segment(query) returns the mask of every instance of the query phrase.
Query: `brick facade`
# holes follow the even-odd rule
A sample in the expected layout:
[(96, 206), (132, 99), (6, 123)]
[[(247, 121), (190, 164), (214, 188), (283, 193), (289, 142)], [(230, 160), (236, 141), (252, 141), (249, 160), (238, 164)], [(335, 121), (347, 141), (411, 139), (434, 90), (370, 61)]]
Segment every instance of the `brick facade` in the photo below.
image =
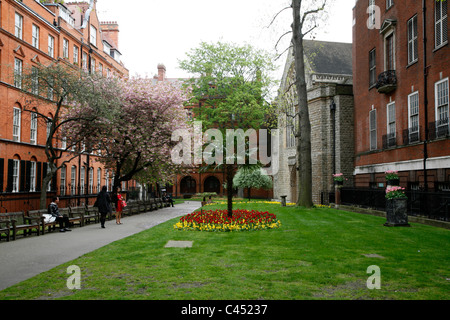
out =
[[(448, 93), (450, 66), (450, 59), (448, 41), (448, 20), (445, 15), (440, 15), (441, 6), (447, 7), (448, 1), (425, 0), (425, 16), (426, 24), (424, 24), (422, 1), (395, 0), (389, 9), (384, 0), (374, 0), (375, 7), (368, 11), (369, 0), (358, 0), (354, 8), (353, 47), (353, 67), (355, 102), (355, 187), (385, 187), (384, 171), (389, 170), (399, 171), (401, 185), (408, 188), (421, 189), (427, 187), (431, 190), (450, 190), (450, 147)], [(427, 169), (427, 185), (425, 185), (424, 167)], [(426, 48), (424, 51), (424, 33), (426, 37)], [(374, 12), (370, 21), (368, 12)], [(374, 71), (371, 79), (370, 65)], [(372, 113), (372, 127), (369, 121)]]
[[(101, 32), (104, 24), (99, 23), (96, 11), (96, 1), (86, 2), (70, 2), (63, 5), (54, 3), (42, 4), (38, 1), (32, 0), (15, 1), (3, 0), (0, 4), (0, 109), (2, 116), (0, 120), (0, 212), (39, 209), (39, 195), (43, 176), (46, 170), (47, 160), (44, 150), (46, 138), (46, 124), (41, 120), (37, 122), (37, 138), (34, 142), (31, 133), (31, 113), (25, 110), (27, 97), (14, 85), (14, 67), (17, 60), (21, 61), (23, 71), (32, 66), (39, 64), (64, 63), (87, 69), (91, 66), (91, 72), (101, 72), (105, 75), (114, 74), (120, 77), (128, 77), (128, 71), (120, 61), (120, 55), (114, 55), (118, 50), (118, 43), (109, 43), (108, 50)], [(52, 183), (50, 195), (65, 193), (70, 194), (73, 187), (79, 195), (81, 167), (86, 167), (87, 155), (82, 155), (67, 164), (65, 183), (61, 183), (61, 174), (59, 170), (56, 178)], [(101, 173), (100, 184), (105, 185), (105, 171), (102, 165), (95, 161), (95, 155), (90, 155), (90, 164), (93, 174), (93, 184), (92, 193), (97, 191), (97, 175)], [(42, 104), (36, 107), (40, 113), (51, 115), (53, 111), (51, 105)], [(19, 124), (18, 130), (14, 130), (14, 109), (20, 111)], [(118, 29), (112, 30), (107, 22), (109, 36), (118, 41)], [(74, 167), (76, 187), (71, 183), (71, 172)], [(14, 159), (18, 165), (18, 172), (13, 172)], [(13, 189), (12, 181), (18, 181), (18, 186)], [(88, 180), (88, 176), (85, 172), (85, 184)], [(62, 201), (61, 206), (67, 205)]]

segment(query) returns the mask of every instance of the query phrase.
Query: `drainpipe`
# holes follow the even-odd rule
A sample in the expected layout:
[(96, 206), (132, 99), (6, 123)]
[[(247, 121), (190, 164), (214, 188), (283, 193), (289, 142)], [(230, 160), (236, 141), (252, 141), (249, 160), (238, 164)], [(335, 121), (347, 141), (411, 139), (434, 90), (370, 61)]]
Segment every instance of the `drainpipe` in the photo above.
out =
[(424, 160), (423, 158), (424, 181), (424, 190), (428, 192), (428, 180), (427, 167), (426, 163), (428, 156), (428, 152), (427, 145), (429, 137), (428, 118), (428, 92), (427, 87), (428, 83), (427, 78), (428, 74), (427, 57), (427, 46), (426, 17), (426, 0), (422, 0), (423, 14), (423, 44), (424, 78), (424, 103), (425, 137), (423, 146)]

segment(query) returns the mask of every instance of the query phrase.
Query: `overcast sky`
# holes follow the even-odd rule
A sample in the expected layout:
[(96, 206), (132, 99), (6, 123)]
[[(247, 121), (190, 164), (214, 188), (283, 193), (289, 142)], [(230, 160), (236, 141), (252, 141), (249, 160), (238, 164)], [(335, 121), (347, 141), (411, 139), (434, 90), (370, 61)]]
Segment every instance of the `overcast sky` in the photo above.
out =
[[(284, 11), (270, 28), (267, 28), (275, 14), (288, 5), (290, 0), (193, 0), (189, 1), (185, 0), (97, 0), (97, 11), (101, 21), (117, 21), (119, 25), (119, 50), (122, 54), (123, 61), (132, 76), (137, 74), (151, 77), (157, 73), (157, 64), (162, 63), (167, 67), (166, 76), (170, 78), (178, 78), (188, 76), (184, 71), (178, 68), (178, 60), (185, 58), (185, 53), (198, 46), (201, 41), (212, 42), (221, 41), (239, 43), (248, 43), (260, 48), (275, 52), (275, 45), (280, 36), (290, 28), (292, 14), (290, 10)], [(316, 36), (317, 40), (345, 42), (352, 43), (352, 9), (354, 5), (354, 0), (334, 0), (334, 4), (328, 7), (328, 18)], [(283, 52), (289, 41), (289, 37), (285, 37), (278, 48), (279, 53)], [(284, 64), (285, 56), (280, 60), (280, 64)]]

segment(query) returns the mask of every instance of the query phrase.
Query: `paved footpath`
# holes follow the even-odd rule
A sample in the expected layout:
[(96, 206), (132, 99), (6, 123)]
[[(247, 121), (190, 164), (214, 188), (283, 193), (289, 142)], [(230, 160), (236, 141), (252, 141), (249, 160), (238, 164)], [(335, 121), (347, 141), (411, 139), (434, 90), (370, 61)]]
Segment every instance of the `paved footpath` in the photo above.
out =
[(190, 201), (170, 207), (126, 217), (121, 219), (123, 224), (117, 225), (114, 219), (106, 222), (105, 229), (100, 228), (100, 223), (86, 225), (82, 227), (74, 227), (71, 232), (60, 233), (57, 229), (53, 232), (38, 236), (34, 235), (27, 238), (20, 237), (14, 241), (7, 242), (3, 240), (0, 244), (0, 290), (1, 290), (65, 263), (117, 240), (124, 238), (155, 226), (166, 221), (192, 212), (201, 206), (200, 202)]

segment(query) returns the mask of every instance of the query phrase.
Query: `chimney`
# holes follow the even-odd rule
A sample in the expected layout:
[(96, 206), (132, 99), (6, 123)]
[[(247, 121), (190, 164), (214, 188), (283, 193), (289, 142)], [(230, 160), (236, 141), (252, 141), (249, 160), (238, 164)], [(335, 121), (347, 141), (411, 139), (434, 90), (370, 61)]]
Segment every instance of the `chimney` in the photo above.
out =
[(114, 49), (119, 49), (119, 30), (118, 23), (115, 21), (111, 22), (100, 22), (101, 31), (103, 36), (106, 41), (112, 45)]
[(158, 64), (158, 81), (164, 81), (166, 77), (165, 78), (166, 68), (164, 65), (164, 64)]

